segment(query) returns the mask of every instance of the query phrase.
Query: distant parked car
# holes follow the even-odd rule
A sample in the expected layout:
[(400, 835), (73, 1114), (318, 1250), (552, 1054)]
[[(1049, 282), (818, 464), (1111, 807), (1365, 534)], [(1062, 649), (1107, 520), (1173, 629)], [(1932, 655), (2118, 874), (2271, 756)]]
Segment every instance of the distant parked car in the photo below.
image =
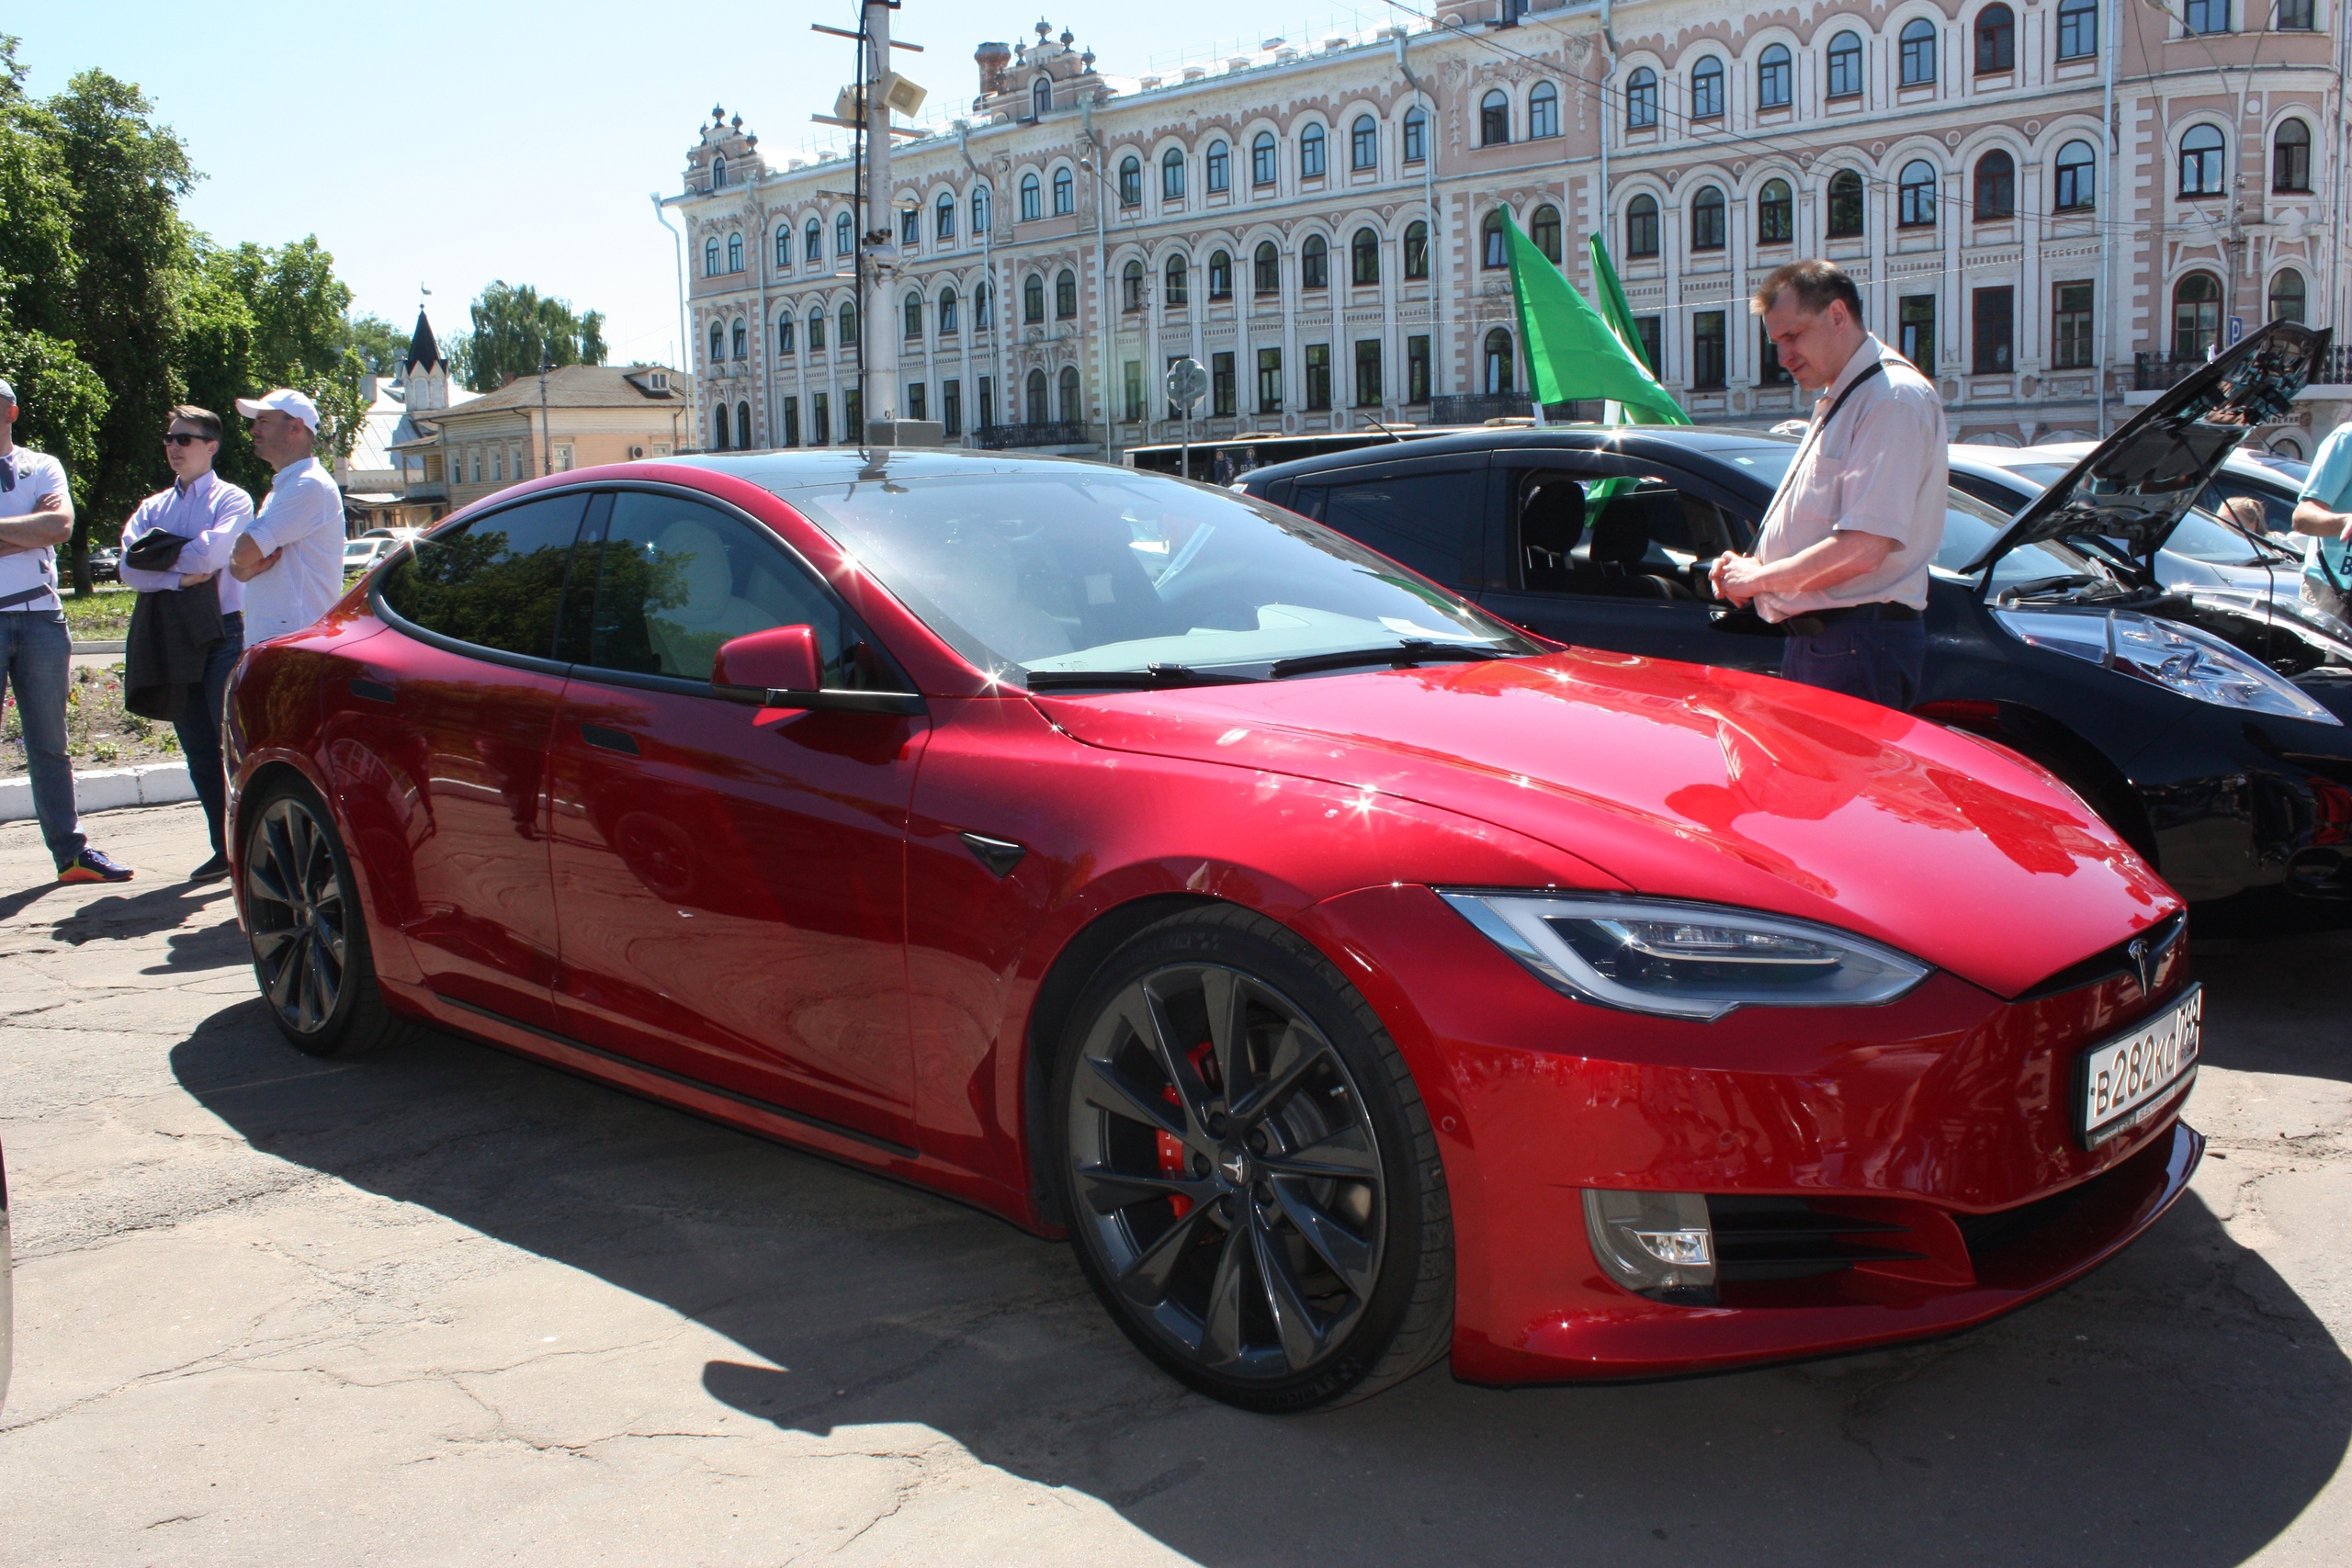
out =
[(119, 551), (113, 548), (90, 550), (88, 557), (88, 565), (92, 581), (99, 582), (119, 582)]
[(379, 532), (348, 540), (344, 552), (343, 566), (346, 576), (364, 573), (397, 547), (397, 542)]

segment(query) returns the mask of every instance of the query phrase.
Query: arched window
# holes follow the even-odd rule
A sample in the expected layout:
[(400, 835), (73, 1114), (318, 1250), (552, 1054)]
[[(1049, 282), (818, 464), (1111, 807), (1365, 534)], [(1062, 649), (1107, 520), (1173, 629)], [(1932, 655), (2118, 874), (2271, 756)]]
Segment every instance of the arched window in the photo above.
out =
[(1019, 214), (1022, 220), (1035, 220), (1042, 217), (1041, 187), (1038, 176), (1033, 172), (1023, 175), (1019, 186)]
[(2290, 118), (2281, 122), (2274, 136), (2273, 163), (2273, 189), (2280, 193), (2309, 193), (2311, 189), (2311, 132), (2307, 124), (2300, 118)]
[(775, 238), (775, 265), (779, 272), (790, 270), (792, 263), (791, 250), (792, 235), (790, 228), (786, 226), (777, 229)]
[(1428, 115), (1417, 105), (1407, 111), (1402, 123), (1402, 159), (1405, 164), (1418, 164), (1426, 161), (1429, 121)]
[(1482, 390), (1488, 394), (1508, 394), (1513, 390), (1514, 351), (1511, 337), (1508, 331), (1498, 328), (1488, 331), (1485, 338), (1482, 357)]
[(2089, 142), (2078, 140), (2068, 141), (2061, 147), (2054, 161), (2053, 210), (2060, 212), (2094, 210), (2096, 203), (2096, 152)]
[(1377, 165), (1377, 129), (1375, 120), (1370, 115), (1361, 115), (1353, 122), (1351, 134), (1351, 167), (1354, 172), (1373, 171)]
[(1041, 323), (1045, 319), (1045, 287), (1042, 275), (1032, 274), (1024, 280), (1023, 299), (1023, 321), (1028, 324)]
[(1757, 243), (1760, 244), (1788, 243), (1793, 242), (1793, 199), (1792, 186), (1784, 180), (1775, 178), (1766, 181), (1758, 192), (1757, 213), (1758, 225)]
[(1142, 171), (1139, 158), (1130, 155), (1122, 159), (1117, 171), (1117, 189), (1119, 204), (1123, 207), (1140, 206), (1142, 186)]
[(951, 193), (942, 192), (935, 203), (934, 235), (936, 241), (944, 242), (955, 239), (956, 209), (955, 200)]
[(1059, 408), (1061, 420), (1066, 423), (1080, 423), (1084, 422), (1086, 415), (1081, 395), (1080, 373), (1075, 367), (1066, 365), (1059, 374)]
[(991, 231), (992, 199), (989, 188), (984, 185), (975, 188), (970, 198), (970, 231), (976, 238), (987, 235)]
[(715, 276), (720, 274), (720, 254), (719, 243), (716, 236), (707, 238), (704, 254), (706, 276)]
[(812, 217), (808, 221), (804, 231), (803, 260), (805, 264), (813, 265), (820, 263), (822, 259), (822, 229), (819, 220)]
[(2222, 194), (2225, 187), (2225, 141), (2222, 130), (2207, 123), (2191, 128), (2182, 138), (2179, 164), (2179, 192), (2184, 196)]
[(1144, 290), (1145, 270), (1140, 260), (1131, 259), (1125, 263), (1122, 275), (1122, 310), (1128, 312), (1140, 311), (1144, 306)]
[(708, 359), (715, 366), (725, 358), (725, 334), (722, 323), (713, 321), (709, 330), (709, 349)]
[(2217, 345), (2222, 293), (2220, 282), (2211, 273), (2192, 272), (2182, 278), (2175, 288), (2172, 357), (2182, 360), (2202, 358), (2208, 347)]
[(1055, 170), (1052, 176), (1052, 190), (1053, 212), (1057, 217), (1074, 214), (1074, 178), (1071, 169), (1066, 165)]
[(1558, 91), (1552, 83), (1538, 83), (1531, 91), (1529, 97), (1529, 138), (1532, 140), (1557, 137), (1560, 133)]
[(942, 335), (959, 332), (958, 295), (952, 286), (942, 287), (937, 299), (936, 317), (937, 330)]
[(1214, 194), (1225, 193), (1230, 189), (1230, 153), (1228, 144), (1220, 139), (1211, 142), (1204, 156), (1204, 175), (1207, 192)]
[(1429, 224), (1421, 220), (1415, 220), (1406, 227), (1403, 244), (1403, 259), (1404, 276), (1408, 281), (1426, 281), (1430, 276)]
[(722, 402), (712, 410), (712, 449), (722, 452), (730, 448), (730, 417), (729, 409)]
[(1329, 287), (1329, 245), (1320, 234), (1309, 234), (1302, 243), (1302, 288), (1307, 289), (1322, 289)]
[(795, 336), (796, 320), (791, 314), (786, 314), (778, 321), (778, 354), (790, 355), (795, 350)]
[(1276, 142), (1270, 132), (1261, 132), (1253, 140), (1251, 152), (1252, 160), (1251, 172), (1253, 186), (1270, 186), (1277, 182)]
[(1051, 413), (1048, 402), (1048, 380), (1043, 369), (1032, 369), (1026, 378), (1026, 407), (1027, 422), (1034, 424), (1051, 423)]
[(1187, 260), (1181, 253), (1168, 256), (1163, 267), (1163, 303), (1170, 308), (1186, 306), (1189, 301), (1189, 279)]
[(1724, 194), (1719, 187), (1709, 186), (1702, 188), (1693, 197), (1691, 207), (1691, 233), (1690, 247), (1693, 252), (1721, 250), (1726, 246), (1726, 203)]
[(837, 256), (848, 256), (854, 252), (854, 239), (853, 218), (845, 211), (837, 216), (834, 226), (834, 252)]
[(2307, 291), (2305, 282), (2301, 272), (2291, 267), (2282, 269), (2273, 277), (2268, 293), (2268, 317), (2274, 321), (2282, 320), (2300, 323), (2306, 320)]
[(1055, 286), (1055, 315), (1057, 320), (1070, 320), (1076, 316), (1077, 292), (1075, 273), (1069, 269), (1063, 269), (1057, 276)]
[(1034, 117), (1042, 118), (1051, 110), (1051, 83), (1049, 77), (1040, 76), (1032, 83), (1032, 112)]
[(1757, 70), (1758, 103), (1760, 108), (1787, 107), (1791, 105), (1792, 87), (1792, 63), (1790, 51), (1783, 45), (1775, 43), (1767, 47), (1759, 55)]
[(1898, 178), (1898, 225), (1904, 228), (1934, 227), (1937, 211), (1936, 173), (1931, 164), (1924, 161), (1914, 161), (1904, 167)]
[(2007, 152), (1996, 149), (1984, 153), (1974, 169), (1974, 216), (1978, 221), (2011, 219), (2016, 213), (2016, 174), (2014, 159)]
[(1694, 120), (1719, 118), (1724, 114), (1724, 66), (1719, 58), (1711, 56), (1699, 62), (1693, 68), (1691, 79), (1691, 117)]
[(1656, 73), (1646, 66), (1631, 73), (1626, 88), (1626, 130), (1631, 130), (1655, 128), (1657, 120), (1658, 85)]
[(1319, 124), (1309, 124), (1300, 132), (1299, 146), (1300, 172), (1302, 178), (1317, 178), (1325, 175), (1327, 166), (1327, 147), (1325, 131)]
[(1182, 198), (1186, 195), (1185, 183), (1186, 168), (1184, 156), (1180, 149), (1170, 148), (1164, 152), (1161, 162), (1163, 199), (1175, 200)]
[(1530, 240), (1544, 256), (1555, 265), (1560, 264), (1562, 257), (1561, 217), (1557, 207), (1547, 204), (1537, 207), (1532, 215), (1528, 231)]
[(748, 334), (745, 321), (739, 319), (732, 325), (730, 336), (733, 357), (739, 359), (748, 357)]
[(727, 182), (727, 164), (724, 155), (714, 157), (711, 169), (710, 187), (714, 190), (723, 188)]
[(2061, 61), (2088, 58), (2097, 54), (2098, 0), (2058, 0), (2055, 57)]
[(736, 445), (739, 449), (749, 450), (752, 446), (751, 410), (747, 401), (738, 403), (736, 410)]
[(1629, 258), (1656, 257), (1660, 254), (1660, 222), (1659, 205), (1654, 196), (1641, 194), (1632, 197), (1626, 210), (1626, 253)]
[(1500, 89), (1494, 89), (1485, 94), (1480, 106), (1480, 144), (1487, 147), (1510, 142), (1510, 102), (1508, 95)]
[(731, 232), (729, 237), (727, 244), (728, 272), (731, 274), (743, 272), (744, 266), (743, 243), (741, 232)]
[(919, 206), (910, 205), (901, 209), (899, 216), (899, 243), (902, 249), (910, 254), (918, 252), (921, 241), (921, 217)]
[(1833, 175), (1827, 186), (1826, 236), (1833, 238), (1849, 238), (1862, 236), (1865, 229), (1864, 184), (1860, 173), (1850, 170), (1841, 170)]
[(854, 345), (859, 342), (859, 321), (856, 304), (853, 301), (843, 303), (838, 310), (839, 341), (841, 346), (847, 347)]
[(1838, 34), (1830, 42), (1826, 54), (1826, 96), (1834, 99), (1860, 96), (1862, 91), (1862, 48), (1859, 36), (1850, 30)]
[(1936, 79), (1936, 29), (1927, 18), (1916, 18), (1903, 26), (1899, 37), (1899, 84), (1908, 86), (1933, 83)]
[(983, 281), (975, 285), (972, 299), (972, 310), (976, 332), (991, 329), (993, 325), (993, 289), (990, 283)]
[(2014, 69), (2016, 29), (2014, 16), (2008, 5), (1996, 3), (1986, 6), (1979, 12), (1974, 24), (1974, 70), (1977, 74), (2007, 73)]
[(903, 335), (907, 340), (918, 340), (922, 335), (923, 300), (921, 292), (909, 292), (902, 300)]
[(1221, 249), (1213, 252), (1207, 265), (1209, 295), (1212, 300), (1231, 299), (1233, 291), (1232, 263), (1228, 253)]
[(808, 345), (811, 352), (823, 351), (826, 347), (828, 319), (823, 307), (818, 306), (810, 309), (807, 320), (807, 334)]
[(1505, 229), (1505, 209), (1498, 208), (1488, 212), (1481, 222), (1481, 266), (1487, 270), (1498, 270), (1509, 266), (1509, 250)]
[(1380, 248), (1378, 235), (1369, 227), (1357, 230), (1351, 243), (1351, 280), (1352, 286), (1363, 287), (1376, 285), (1379, 280)]
[(1255, 250), (1253, 287), (1255, 293), (1262, 296), (1279, 293), (1280, 283), (1278, 250), (1271, 242), (1261, 242)]

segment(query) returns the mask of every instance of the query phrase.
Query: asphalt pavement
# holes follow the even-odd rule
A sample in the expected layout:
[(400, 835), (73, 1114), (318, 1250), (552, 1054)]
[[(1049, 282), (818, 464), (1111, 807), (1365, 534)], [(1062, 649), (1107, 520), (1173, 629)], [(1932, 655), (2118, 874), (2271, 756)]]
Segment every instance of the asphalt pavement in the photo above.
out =
[(55, 887), (32, 823), (0, 827), (0, 1122), (18, 1248), (17, 1378), (0, 1421), (0, 1563), (890, 1563), (1606, 1564), (2340, 1564), (2352, 1561), (2352, 933), (2200, 951), (2210, 1031), (2189, 1117), (2213, 1142), (2189, 1196), (2132, 1250), (2085, 1281), (1981, 1331), (1902, 1350), (1688, 1382), (1494, 1393), (1433, 1372), (1343, 1412), (1286, 1420), (1243, 1416), (1183, 1392), (1143, 1362), (1100, 1313), (1068, 1252), (978, 1213), (451, 1036), (351, 1066), (313, 1061), (283, 1046), (258, 1006), (227, 888), (176, 881), (206, 851), (193, 806), (95, 818), (106, 848), (141, 870), (130, 886)]

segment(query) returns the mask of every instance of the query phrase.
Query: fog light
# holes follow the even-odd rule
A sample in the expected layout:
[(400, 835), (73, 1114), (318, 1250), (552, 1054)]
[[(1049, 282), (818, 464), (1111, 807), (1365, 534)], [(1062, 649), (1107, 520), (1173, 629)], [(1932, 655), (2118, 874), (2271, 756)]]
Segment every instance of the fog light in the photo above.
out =
[(1583, 1196), (1589, 1240), (1595, 1258), (1613, 1281), (1629, 1291), (1663, 1301), (1711, 1305), (1714, 1300), (1715, 1267), (1712, 1230), (1706, 1201), (1701, 1194), (1586, 1190)]

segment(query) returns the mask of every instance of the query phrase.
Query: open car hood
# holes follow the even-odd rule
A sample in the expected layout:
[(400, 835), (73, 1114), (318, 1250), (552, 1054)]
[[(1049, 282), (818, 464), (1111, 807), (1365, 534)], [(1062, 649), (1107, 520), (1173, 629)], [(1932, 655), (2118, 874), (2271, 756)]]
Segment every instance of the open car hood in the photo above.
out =
[(2275, 321), (2173, 386), (2030, 502), (1965, 572), (1976, 573), (2020, 545), (2071, 536), (2098, 536), (2118, 541), (2138, 560), (2152, 561), (2222, 463), (2254, 426), (2281, 420), (2326, 350), (2333, 332)]

